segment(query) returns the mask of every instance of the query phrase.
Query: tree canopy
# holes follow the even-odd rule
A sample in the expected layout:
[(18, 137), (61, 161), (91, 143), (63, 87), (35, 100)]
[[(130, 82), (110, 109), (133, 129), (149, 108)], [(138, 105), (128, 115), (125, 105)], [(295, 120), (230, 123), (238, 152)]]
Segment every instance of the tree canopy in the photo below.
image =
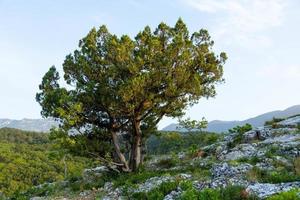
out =
[[(214, 43), (205, 29), (190, 34), (184, 23), (180, 18), (173, 28), (161, 22), (153, 32), (148, 25), (132, 39), (127, 35), (118, 36), (110, 33), (105, 26), (101, 26), (98, 30), (94, 28), (84, 38), (79, 41), (79, 48), (67, 56), (63, 64), (64, 79), (69, 86), (64, 88), (59, 85), (59, 75), (55, 67), (51, 67), (44, 77), (40, 86), (40, 91), (36, 98), (42, 107), (42, 116), (47, 117), (54, 117), (62, 121), (61, 127), (67, 135), (70, 130), (75, 130), (85, 136), (101, 135), (100, 139), (104, 142), (113, 145), (115, 151), (111, 153), (112, 158), (121, 165), (123, 170), (129, 171), (136, 170), (142, 161), (141, 149), (144, 137), (152, 131), (164, 116), (173, 117), (182, 116), (186, 107), (195, 104), (203, 97), (207, 98), (216, 96), (215, 84), (223, 82), (223, 66), (227, 58), (225, 53), (215, 54), (212, 49)], [(128, 153), (122, 150), (119, 140), (119, 135), (127, 135), (126, 144), (130, 146)]]

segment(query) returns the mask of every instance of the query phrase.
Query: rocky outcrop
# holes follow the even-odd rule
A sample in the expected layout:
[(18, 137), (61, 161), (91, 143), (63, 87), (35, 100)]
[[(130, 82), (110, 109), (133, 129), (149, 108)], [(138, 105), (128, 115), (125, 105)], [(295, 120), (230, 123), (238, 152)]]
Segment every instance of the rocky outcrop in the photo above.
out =
[(277, 124), (279, 125), (293, 127), (295, 127), (300, 124), (300, 115), (298, 116), (292, 117), (282, 121)]
[(256, 194), (258, 197), (263, 199), (269, 196), (283, 192), (291, 190), (291, 189), (300, 188), (300, 182), (290, 182), (288, 183), (273, 184), (267, 183), (257, 183), (251, 184), (248, 186), (246, 190), (250, 193)]

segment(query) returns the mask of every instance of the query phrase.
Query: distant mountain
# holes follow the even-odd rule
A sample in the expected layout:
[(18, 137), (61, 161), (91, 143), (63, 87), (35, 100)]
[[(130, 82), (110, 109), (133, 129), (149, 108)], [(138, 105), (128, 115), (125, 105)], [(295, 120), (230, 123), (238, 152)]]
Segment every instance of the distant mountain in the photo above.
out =
[[(279, 110), (265, 113), (258, 116), (241, 121), (227, 121), (215, 120), (208, 123), (207, 131), (218, 132), (223, 132), (238, 125), (242, 125), (248, 123), (255, 127), (259, 127), (264, 125), (265, 121), (271, 120), (274, 117), (278, 118), (282, 118), (300, 114), (300, 105), (296, 105), (283, 110)], [(162, 129), (162, 130), (167, 131), (176, 131), (174, 130), (181, 131), (186, 131), (183, 129), (177, 129), (175, 128), (179, 125), (174, 123), (169, 125)]]
[(49, 131), (52, 127), (56, 127), (58, 126), (58, 122), (54, 121), (54, 119), (25, 119), (27, 118), (20, 120), (2, 119), (0, 119), (0, 128), (8, 127), (9, 128), (14, 128), (22, 130), (30, 131), (43, 132), (49, 132)]

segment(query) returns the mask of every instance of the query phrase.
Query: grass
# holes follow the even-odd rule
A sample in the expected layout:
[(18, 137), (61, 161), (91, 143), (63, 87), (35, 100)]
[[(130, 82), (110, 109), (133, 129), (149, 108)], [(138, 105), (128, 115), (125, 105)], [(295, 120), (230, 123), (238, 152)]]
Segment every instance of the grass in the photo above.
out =
[(256, 181), (264, 183), (278, 183), (289, 182), (298, 181), (300, 180), (300, 176), (292, 172), (290, 172), (285, 168), (280, 169), (282, 170), (275, 171), (271, 171), (263, 170), (257, 167), (253, 167), (252, 169), (248, 171), (247, 175), (247, 179), (250, 181)]
[(300, 190), (295, 189), (293, 190), (292, 190), (285, 192), (280, 193), (276, 195), (270, 196), (272, 197), (267, 198), (267, 200), (300, 200), (300, 198), (299, 194)]

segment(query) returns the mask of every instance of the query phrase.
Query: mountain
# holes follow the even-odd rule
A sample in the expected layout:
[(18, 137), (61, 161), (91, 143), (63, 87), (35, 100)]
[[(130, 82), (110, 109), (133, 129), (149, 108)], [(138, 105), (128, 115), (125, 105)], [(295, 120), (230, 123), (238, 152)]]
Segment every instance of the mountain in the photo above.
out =
[[(265, 113), (252, 118), (247, 119), (242, 121), (228, 121), (214, 120), (208, 123), (207, 131), (218, 132), (223, 132), (238, 125), (243, 125), (247, 123), (248, 123), (255, 127), (259, 127), (264, 125), (265, 121), (271, 120), (274, 117), (279, 118), (283, 118), (295, 115), (300, 114), (300, 105), (296, 105), (283, 110), (278, 110), (270, 112)], [(169, 125), (162, 129), (162, 130), (167, 131), (176, 131), (174, 130), (181, 131), (186, 131), (183, 129), (177, 129), (175, 128), (179, 125), (174, 123)]]
[(22, 130), (30, 131), (43, 132), (49, 132), (49, 131), (52, 127), (56, 127), (58, 126), (58, 122), (57, 122), (53, 119), (25, 119), (27, 118), (20, 120), (2, 119), (0, 119), (0, 128), (4, 128), (5, 127), (10, 128), (14, 128)]

